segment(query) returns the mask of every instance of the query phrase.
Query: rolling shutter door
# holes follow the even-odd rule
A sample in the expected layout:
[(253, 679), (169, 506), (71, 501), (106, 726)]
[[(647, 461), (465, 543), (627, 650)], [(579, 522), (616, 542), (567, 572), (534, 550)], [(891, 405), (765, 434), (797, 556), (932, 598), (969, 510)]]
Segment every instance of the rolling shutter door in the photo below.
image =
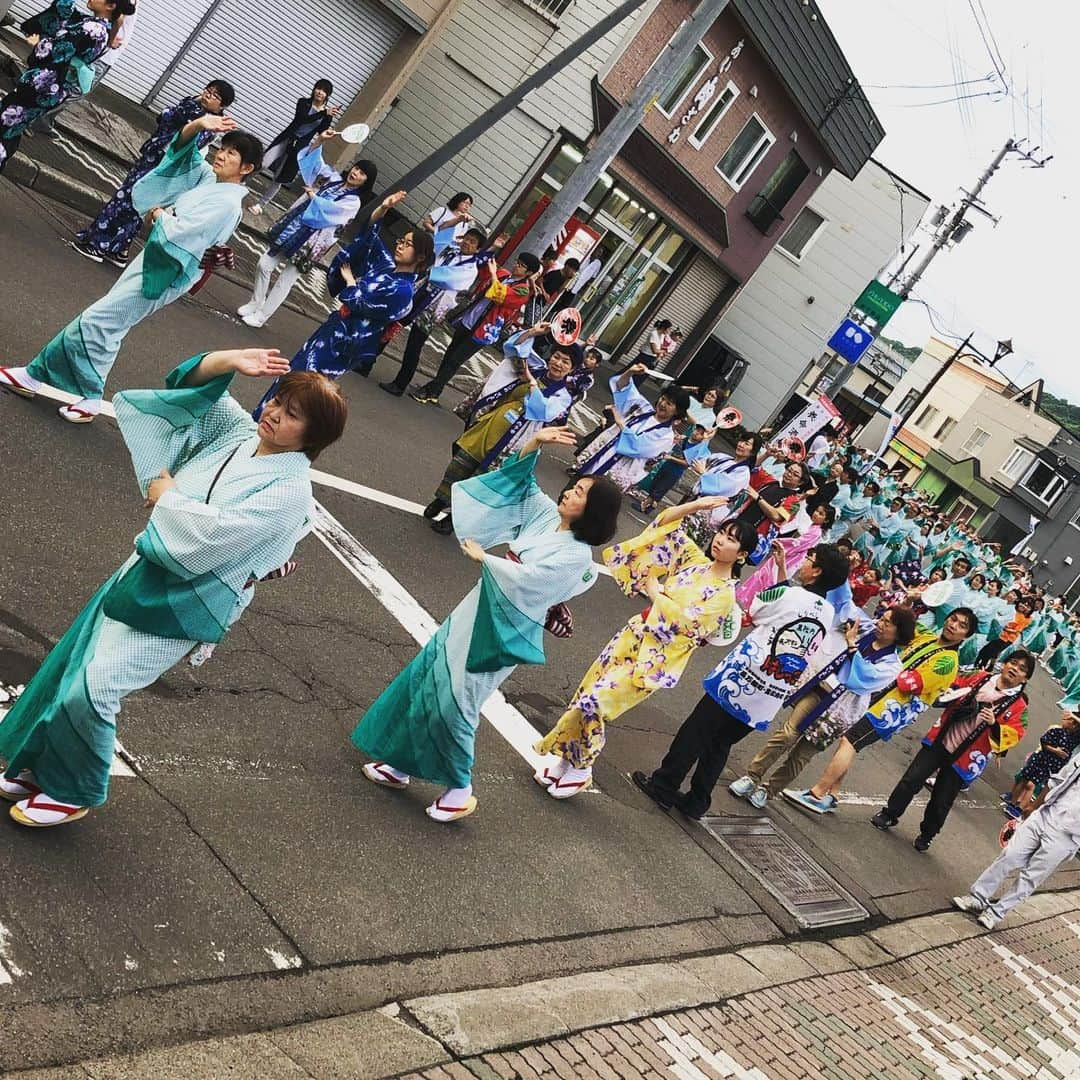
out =
[[(636, 356), (646, 345), (652, 329), (651, 323), (661, 318), (670, 319), (676, 328), (680, 328), (688, 335), (712, 306), (729, 280), (727, 276), (708, 256), (699, 252), (688, 266), (683, 275), (632, 348), (625, 350), (627, 357)], [(671, 358), (658, 366), (658, 370), (663, 370)]]
[[(234, 85), (238, 97), (229, 111), (243, 127), (269, 142), (292, 118), (297, 98), (308, 96), (316, 78), (328, 77), (336, 88), (331, 103), (346, 108), (398, 39), (405, 24), (372, 0), (261, 0), (141, 0), (132, 42), (105, 79), (106, 86), (157, 111), (201, 89), (211, 78), (223, 78)], [(12, 16), (20, 22), (42, 8), (46, 0), (13, 0)], [(179, 55), (203, 18), (209, 16), (183, 56)], [(164, 73), (170, 73), (153, 100), (147, 98)]]
[[(223, 77), (234, 84), (238, 97), (229, 111), (243, 127), (269, 142), (293, 117), (296, 99), (308, 96), (317, 77), (329, 78), (336, 88), (331, 103), (346, 108), (395, 43), (404, 23), (369, 0), (307, 0), (301, 5), (292, 0), (223, 0), (150, 104), (158, 110), (199, 89), (212, 77)], [(143, 27), (133, 43), (137, 45)]]

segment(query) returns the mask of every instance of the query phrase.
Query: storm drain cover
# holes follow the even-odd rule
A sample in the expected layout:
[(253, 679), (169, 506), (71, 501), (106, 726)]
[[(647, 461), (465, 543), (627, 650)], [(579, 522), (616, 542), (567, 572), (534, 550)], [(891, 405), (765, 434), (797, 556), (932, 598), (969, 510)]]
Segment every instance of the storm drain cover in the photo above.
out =
[(868, 911), (814, 860), (767, 818), (750, 818), (707, 816), (701, 819), (702, 826), (792, 915), (801, 928), (811, 929), (864, 920), (869, 917)]

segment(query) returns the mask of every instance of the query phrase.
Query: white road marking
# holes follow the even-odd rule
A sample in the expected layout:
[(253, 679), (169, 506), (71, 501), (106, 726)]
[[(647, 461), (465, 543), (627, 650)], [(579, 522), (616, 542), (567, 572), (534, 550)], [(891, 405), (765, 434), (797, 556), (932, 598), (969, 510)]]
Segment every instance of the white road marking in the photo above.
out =
[[(839, 803), (845, 805), (882, 807), (888, 800), (888, 795), (875, 795), (869, 796), (856, 793), (848, 793), (842, 791), (839, 796)], [(969, 798), (957, 798), (954, 805), (977, 809), (992, 809), (1000, 811), (1000, 805), (981, 801)], [(916, 808), (920, 808), (928, 804), (929, 796), (918, 795), (913, 799), (911, 805)]]
[(0, 922), (0, 985), (9, 984), (16, 978), (26, 973), (16, 965), (10, 956), (10, 946), (11, 932)]
[(303, 964), (303, 959), (299, 956), (287, 956), (279, 951), (268, 947), (264, 947), (264, 951), (276, 968), (282, 970), (300, 968)]

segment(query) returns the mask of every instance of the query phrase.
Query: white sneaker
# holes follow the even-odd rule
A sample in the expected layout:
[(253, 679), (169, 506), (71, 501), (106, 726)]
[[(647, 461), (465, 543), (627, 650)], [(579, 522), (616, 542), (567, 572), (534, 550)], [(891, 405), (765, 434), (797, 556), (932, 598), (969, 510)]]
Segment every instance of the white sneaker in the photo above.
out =
[(976, 898), (969, 894), (968, 895), (956, 896), (952, 898), (952, 905), (960, 911), (971, 914), (978, 914), (984, 911), (984, 905)]
[(756, 786), (749, 798), (750, 805), (757, 809), (763, 809), (766, 805), (768, 801), (768, 793), (766, 788), (762, 786)]
[(988, 931), (992, 931), (996, 926), (998, 921), (988, 909), (982, 911), (976, 918), (977, 922)]
[(242, 316), (240, 320), (247, 325), (254, 328), (259, 328), (265, 325), (268, 318), (260, 313), (255, 313)]
[(237, 315), (242, 318), (246, 316), (254, 314), (258, 309), (258, 304), (253, 300), (252, 300), (237, 309)]
[(729, 791), (734, 795), (740, 798), (746, 798), (753, 792), (758, 785), (750, 776), (745, 775), (732, 782), (729, 786)]

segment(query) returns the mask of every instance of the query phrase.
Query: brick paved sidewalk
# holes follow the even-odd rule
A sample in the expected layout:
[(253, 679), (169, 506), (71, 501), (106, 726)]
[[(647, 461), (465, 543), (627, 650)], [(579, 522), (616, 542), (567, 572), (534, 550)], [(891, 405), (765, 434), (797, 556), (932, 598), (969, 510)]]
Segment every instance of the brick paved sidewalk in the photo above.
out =
[(565, 1038), (471, 1058), (409, 1075), (430, 1080), (550, 1077), (613, 1080), (666, 1077), (801, 1080), (805, 1078), (994, 1077), (1080, 1077), (1080, 915), (1073, 913), (988, 936), (980, 936), (871, 969), (822, 975), (751, 993), (722, 1005), (683, 1010), (626, 1023), (590, 1029)]

